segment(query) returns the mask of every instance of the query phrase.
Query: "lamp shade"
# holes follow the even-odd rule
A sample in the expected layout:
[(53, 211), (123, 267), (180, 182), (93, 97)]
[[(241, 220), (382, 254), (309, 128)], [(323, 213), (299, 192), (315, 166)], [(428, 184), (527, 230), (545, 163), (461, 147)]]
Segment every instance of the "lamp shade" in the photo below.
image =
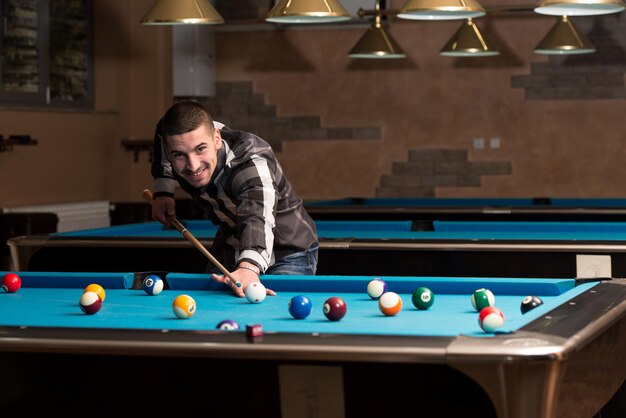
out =
[(581, 34), (577, 30), (567, 16), (562, 16), (534, 50), (535, 53), (542, 54), (556, 54), (560, 55), (569, 54), (585, 54), (595, 52), (595, 47)]
[(368, 58), (379, 59), (402, 58), (406, 57), (405, 53), (392, 37), (382, 27), (380, 15), (377, 15), (373, 24), (361, 38), (348, 54), (349, 58)]
[(444, 56), (463, 57), (496, 56), (499, 52), (490, 47), (480, 32), (479, 29), (472, 19), (467, 19), (456, 32), (453, 36), (440, 51), (440, 55)]
[(408, 0), (403, 7), (398, 10), (397, 18), (417, 20), (448, 20), (474, 18), (486, 15), (485, 9), (475, 0)]
[(211, 4), (209, 0), (156, 0), (152, 7), (148, 11), (141, 20), (141, 24), (148, 25), (165, 25), (188, 24), (223, 24), (224, 20)]
[(549, 15), (564, 16), (586, 16), (616, 13), (623, 11), (625, 6), (622, 0), (542, 0), (534, 10), (536, 13)]
[(266, 21), (276, 23), (324, 23), (345, 21), (351, 19), (349, 12), (344, 8), (338, 0), (279, 0), (267, 15)]

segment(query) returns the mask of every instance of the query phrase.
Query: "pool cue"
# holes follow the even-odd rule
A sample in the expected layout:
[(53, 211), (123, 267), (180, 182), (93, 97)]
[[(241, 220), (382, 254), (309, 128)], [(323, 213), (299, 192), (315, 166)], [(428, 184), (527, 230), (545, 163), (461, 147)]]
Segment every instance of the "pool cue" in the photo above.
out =
[[(204, 246), (200, 241), (196, 239), (190, 231), (174, 216), (166, 215), (167, 218), (174, 227), (198, 249), (217, 267), (227, 276), (231, 283), (235, 285), (237, 288), (241, 288), (242, 284), (234, 279), (230, 273)], [(145, 200), (151, 203), (153, 200), (153, 195), (150, 189), (145, 189), (142, 194)]]

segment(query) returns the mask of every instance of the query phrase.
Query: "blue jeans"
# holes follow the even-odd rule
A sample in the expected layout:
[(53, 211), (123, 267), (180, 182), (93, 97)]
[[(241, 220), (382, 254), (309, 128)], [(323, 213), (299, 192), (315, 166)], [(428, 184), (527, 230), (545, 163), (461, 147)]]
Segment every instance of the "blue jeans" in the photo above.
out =
[[(283, 275), (315, 275), (317, 268), (319, 244), (315, 242), (309, 249), (291, 254), (283, 258), (268, 268), (264, 274)], [(224, 262), (224, 267), (230, 271), (234, 271), (234, 253), (231, 251), (227, 251), (226, 259), (231, 262)], [(207, 273), (224, 274), (210, 262), (207, 267)]]
[(268, 268), (265, 274), (282, 275), (315, 275), (317, 267), (319, 245), (317, 243), (306, 250), (291, 254), (283, 258)]

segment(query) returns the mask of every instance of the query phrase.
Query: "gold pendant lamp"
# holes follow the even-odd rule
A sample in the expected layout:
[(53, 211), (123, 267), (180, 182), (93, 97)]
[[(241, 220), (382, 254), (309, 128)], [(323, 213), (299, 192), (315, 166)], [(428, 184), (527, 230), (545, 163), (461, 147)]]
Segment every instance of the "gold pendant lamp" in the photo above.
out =
[(380, 10), (380, 5), (378, 0), (375, 5), (375, 16), (373, 24), (366, 32), (348, 54), (349, 58), (357, 58), (390, 59), (405, 58), (406, 54), (393, 38), (388, 34), (382, 26), (382, 14)]
[(535, 7), (534, 12), (541, 14), (560, 16), (585, 16), (600, 15), (618, 13), (624, 10), (625, 6), (622, 0), (543, 0)]
[(140, 23), (146, 25), (165, 25), (188, 24), (223, 24), (224, 20), (211, 4), (209, 0), (156, 0), (154, 4), (142, 18)]
[(269, 22), (278, 23), (326, 23), (346, 21), (351, 19), (349, 12), (344, 8), (338, 0), (279, 0), (268, 14), (265, 20)]
[(416, 20), (448, 20), (474, 18), (486, 15), (485, 9), (475, 0), (408, 0), (400, 10), (397, 16), (398, 18)]
[(595, 52), (595, 47), (581, 34), (577, 30), (567, 16), (562, 16), (535, 49), (534, 52), (540, 54), (570, 55), (577, 54), (586, 54)]
[(499, 52), (490, 47), (472, 19), (468, 19), (461, 26), (454, 35), (447, 43), (440, 52), (441, 56), (464, 57), (496, 56)]

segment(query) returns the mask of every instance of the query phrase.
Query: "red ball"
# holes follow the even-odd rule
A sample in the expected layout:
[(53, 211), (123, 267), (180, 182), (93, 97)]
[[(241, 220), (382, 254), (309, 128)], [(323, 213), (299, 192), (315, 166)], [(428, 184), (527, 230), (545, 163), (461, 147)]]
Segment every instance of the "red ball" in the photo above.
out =
[(2, 286), (5, 291), (11, 293), (17, 292), (20, 288), (22, 283), (20, 277), (15, 273), (8, 273), (3, 276), (2, 282)]
[(91, 291), (87, 291), (82, 294), (79, 303), (82, 311), (87, 314), (94, 314), (98, 312), (102, 306), (102, 300), (99, 295), (95, 292)]
[(347, 306), (344, 300), (338, 297), (329, 297), (325, 302), (323, 306), (323, 310), (324, 314), (329, 320), (333, 321), (337, 321), (343, 318), (347, 311)]
[(493, 333), (499, 328), (504, 325), (505, 319), (503, 312), (498, 308), (494, 306), (488, 306), (481, 310), (478, 317), (479, 325), (485, 332)]

